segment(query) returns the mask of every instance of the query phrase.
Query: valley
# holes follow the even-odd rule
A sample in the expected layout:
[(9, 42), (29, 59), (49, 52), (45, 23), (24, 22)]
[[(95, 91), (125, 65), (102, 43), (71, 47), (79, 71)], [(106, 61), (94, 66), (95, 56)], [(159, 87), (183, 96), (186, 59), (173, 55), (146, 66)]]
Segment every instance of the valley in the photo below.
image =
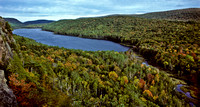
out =
[[(16, 42), (11, 45), (12, 51), (14, 55), (5, 69), (8, 72), (9, 86), (13, 91), (16, 96), (19, 106), (35, 106), (39, 105), (46, 106), (62, 106), (66, 105), (71, 106), (157, 106), (200, 106), (199, 101), (200, 65), (200, 22), (198, 18), (194, 17), (200, 9), (196, 9), (193, 15), (189, 19), (179, 20), (173, 17), (167, 18), (172, 13), (178, 16), (179, 10), (163, 13), (155, 14), (150, 12), (150, 16), (153, 15), (156, 17), (151, 17), (143, 15), (139, 16), (131, 15), (113, 15), (101, 17), (70, 19), (62, 20), (45, 23), (38, 23), (30, 24), (25, 26), (18, 22), (19, 25), (10, 23), (13, 28), (41, 28), (44, 32), (49, 31), (53, 32), (55, 36), (65, 35), (75, 36), (81, 39), (87, 38), (94, 39), (99, 39), (96, 41), (107, 40), (122, 44), (115, 49), (114, 43), (107, 46), (113, 46), (106, 51), (104, 50), (97, 51), (72, 48), (61, 46), (49, 46), (30, 39), (32, 34), (27, 39), (23, 34), (15, 35), (18, 29), (13, 31), (13, 36)], [(106, 42), (99, 43), (103, 48), (107, 48)], [(77, 43), (70, 42), (73, 46)], [(70, 41), (76, 41), (79, 39), (74, 39)], [(56, 42), (57, 44), (63, 40), (60, 40)], [(161, 19), (156, 16), (163, 16)], [(12, 29), (8, 25), (7, 29)], [(192, 14), (191, 10), (188, 14)], [(186, 10), (180, 12), (187, 12)], [(48, 40), (51, 42), (54, 40)]]

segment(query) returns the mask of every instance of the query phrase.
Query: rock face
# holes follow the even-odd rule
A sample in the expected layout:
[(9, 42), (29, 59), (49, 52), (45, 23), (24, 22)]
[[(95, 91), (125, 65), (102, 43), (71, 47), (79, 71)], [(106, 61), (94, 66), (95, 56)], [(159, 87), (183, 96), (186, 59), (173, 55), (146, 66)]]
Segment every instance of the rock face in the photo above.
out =
[(2, 70), (0, 70), (0, 107), (8, 107), (6, 106), (11, 107), (16, 107), (17, 105), (16, 99), (15, 95), (14, 95), (12, 90), (8, 88), (8, 87), (6, 83), (7, 80), (5, 78), (4, 71)]
[(0, 66), (5, 66), (8, 62), (8, 61), (13, 55), (12, 50), (11, 52), (11, 47), (10, 47), (14, 42), (14, 40), (12, 36), (12, 32), (10, 27), (4, 20), (0, 18)]
[(7, 80), (5, 79), (4, 70), (9, 62), (9, 59), (13, 57), (13, 54), (10, 46), (12, 46), (12, 44), (16, 41), (13, 38), (11, 29), (8, 23), (4, 21), (5, 20), (0, 17), (0, 107), (13, 107), (17, 106), (16, 98), (11, 89), (9, 89), (8, 85), (6, 83)]

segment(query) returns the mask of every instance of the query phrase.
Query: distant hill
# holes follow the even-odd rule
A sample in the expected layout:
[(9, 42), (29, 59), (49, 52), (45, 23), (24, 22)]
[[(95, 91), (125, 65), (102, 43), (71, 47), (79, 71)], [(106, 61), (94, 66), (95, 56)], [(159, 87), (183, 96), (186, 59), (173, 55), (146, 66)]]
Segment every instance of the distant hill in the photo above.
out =
[(18, 20), (14, 18), (5, 18), (4, 17), (5, 21), (9, 22), (9, 24), (10, 24), (12, 28), (18, 28), (24, 25), (23, 24), (23, 23)]
[(189, 8), (185, 9), (171, 10), (170, 11), (156, 12), (149, 13), (138, 15), (132, 15), (135, 16), (144, 18), (155, 19), (162, 19), (173, 20), (188, 21), (196, 21), (200, 20), (200, 8)]
[(38, 25), (36, 26), (41, 26), (41, 25), (49, 23), (54, 22), (53, 20), (39, 20), (31, 21), (27, 21), (23, 23), (18, 20), (14, 18), (4, 18), (5, 20), (9, 22), (9, 23), (13, 29), (24, 27), (34, 25), (34, 26)]
[(55, 22), (52, 20), (36, 20), (34, 21), (29, 21), (22, 23), (26, 25), (35, 24), (41, 24)]
[(14, 18), (4, 18), (5, 20), (11, 23), (16, 24), (24, 24), (18, 20)]

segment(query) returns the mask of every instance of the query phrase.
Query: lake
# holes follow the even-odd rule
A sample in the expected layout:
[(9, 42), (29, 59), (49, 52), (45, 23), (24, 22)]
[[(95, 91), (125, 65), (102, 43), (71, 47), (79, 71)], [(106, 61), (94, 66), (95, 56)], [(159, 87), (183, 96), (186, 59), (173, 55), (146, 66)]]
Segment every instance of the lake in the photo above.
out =
[(19, 35), (25, 37), (36, 40), (38, 42), (48, 45), (53, 46), (57, 46), (66, 48), (71, 49), (79, 49), (89, 51), (96, 51), (100, 50), (101, 51), (112, 50), (120, 52), (122, 51), (126, 51), (130, 48), (121, 45), (117, 43), (105, 40), (98, 40), (92, 39), (82, 38), (71, 36), (55, 34), (53, 32), (45, 31), (44, 31), (40, 29), (15, 29), (13, 32), (13, 34)]

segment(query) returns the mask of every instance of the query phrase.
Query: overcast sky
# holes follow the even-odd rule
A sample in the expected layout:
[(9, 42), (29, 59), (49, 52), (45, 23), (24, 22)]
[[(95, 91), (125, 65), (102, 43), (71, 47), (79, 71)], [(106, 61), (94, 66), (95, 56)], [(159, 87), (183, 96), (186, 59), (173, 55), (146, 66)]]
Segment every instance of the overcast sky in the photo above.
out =
[(54, 20), (65, 19), (73, 19), (81, 17), (88, 17), (101, 16), (113, 14), (137, 14), (151, 12), (170, 10), (176, 9), (191, 8), (200, 8), (200, 0), (0, 0), (0, 16), (5, 17), (11, 17), (16, 18), (22, 22), (31, 20), (44, 19)]

